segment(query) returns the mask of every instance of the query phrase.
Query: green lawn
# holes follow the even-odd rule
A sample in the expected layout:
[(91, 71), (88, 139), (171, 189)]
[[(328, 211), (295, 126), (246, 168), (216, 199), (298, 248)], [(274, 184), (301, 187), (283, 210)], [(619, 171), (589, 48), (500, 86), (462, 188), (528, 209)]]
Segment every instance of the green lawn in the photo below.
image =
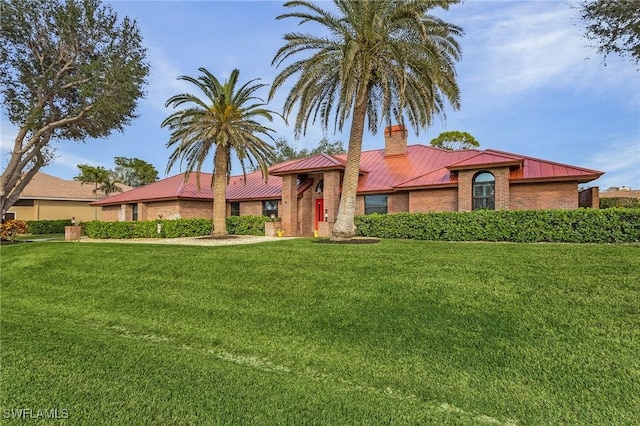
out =
[(1, 250), (1, 380), (2, 422), (16, 409), (57, 410), (67, 417), (55, 424), (340, 424), (529, 424), (544, 425), (575, 424), (640, 425), (640, 246), (535, 244), (443, 243), (386, 240), (374, 245), (317, 245), (305, 239), (252, 245), (208, 247), (93, 243), (38, 243), (3, 246)]

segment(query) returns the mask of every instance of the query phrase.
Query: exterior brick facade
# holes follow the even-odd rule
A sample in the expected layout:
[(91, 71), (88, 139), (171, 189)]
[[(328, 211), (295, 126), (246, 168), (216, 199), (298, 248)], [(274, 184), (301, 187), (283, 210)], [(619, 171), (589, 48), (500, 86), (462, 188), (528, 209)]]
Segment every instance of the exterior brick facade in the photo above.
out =
[(438, 188), (438, 189), (410, 191), (409, 196), (409, 212), (433, 212), (458, 211), (458, 192), (457, 188)]
[(513, 210), (557, 209), (574, 209), (578, 208), (578, 182), (548, 182), (546, 183), (516, 184), (511, 184), (511, 199), (510, 203)]
[(471, 211), (473, 208), (473, 183), (475, 176), (483, 172), (489, 172), (493, 174), (495, 179), (495, 210), (509, 210), (510, 193), (509, 176), (509, 167), (501, 167), (499, 168), (487, 168), (471, 170), (460, 170), (458, 173), (458, 212)]
[[(576, 167), (494, 150), (470, 150), (448, 151), (422, 145), (407, 145), (407, 129), (401, 125), (387, 127), (384, 131), (385, 149), (362, 151), (360, 164), (361, 174), (355, 208), (355, 215), (365, 214), (365, 199), (368, 194), (386, 195), (386, 213), (417, 212), (466, 212), (474, 209), (474, 180), (480, 173), (489, 172), (495, 177), (493, 183), (476, 181), (476, 206), (501, 210), (546, 209), (574, 209), (581, 205), (598, 206), (598, 189), (583, 193), (579, 204), (578, 185), (597, 179), (603, 172)], [(278, 214), (284, 236), (309, 236), (318, 231), (320, 236), (329, 237), (339, 209), (342, 178), (346, 165), (346, 156), (319, 154), (312, 157), (285, 162), (270, 168), (270, 179), (266, 183), (259, 172), (251, 172), (242, 180), (240, 176), (232, 177), (227, 188), (227, 214), (231, 215), (231, 202), (239, 203), (239, 215), (262, 215), (264, 200), (278, 200)], [(177, 175), (166, 179), (96, 203), (101, 206), (104, 220), (132, 220), (135, 204), (138, 220), (185, 218), (212, 218), (212, 194), (209, 184), (201, 188)], [(383, 199), (371, 199), (373, 210), (384, 211)], [(205, 179), (210, 181), (213, 175), (206, 175)], [(149, 203), (138, 200), (157, 200)]]
[(398, 213), (409, 212), (409, 194), (410, 193), (406, 192), (391, 194), (388, 197), (388, 213)]

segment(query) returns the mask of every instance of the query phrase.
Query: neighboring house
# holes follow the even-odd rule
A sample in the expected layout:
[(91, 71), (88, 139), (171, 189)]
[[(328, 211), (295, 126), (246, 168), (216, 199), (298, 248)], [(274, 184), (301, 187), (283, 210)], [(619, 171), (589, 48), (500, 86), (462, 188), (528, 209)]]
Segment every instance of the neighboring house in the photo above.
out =
[[(361, 173), (358, 189), (356, 214), (443, 211), (467, 211), (478, 209), (520, 210), (529, 209), (574, 209), (580, 206), (598, 207), (597, 187), (588, 189), (582, 205), (579, 201), (578, 185), (597, 179), (602, 172), (490, 149), (449, 151), (422, 145), (407, 145), (407, 133), (400, 125), (385, 128), (385, 148), (362, 152), (360, 165)], [(231, 176), (226, 194), (228, 215), (272, 215), (280, 218), (285, 235), (311, 235), (315, 229), (323, 236), (328, 236), (338, 211), (341, 182), (346, 163), (346, 155), (320, 154), (312, 157), (284, 162), (270, 168), (268, 183), (262, 180), (260, 172), (248, 173), (245, 184), (243, 176)], [(104, 220), (149, 220), (161, 218), (175, 218), (212, 217), (211, 174), (201, 173), (199, 188), (194, 172), (186, 183), (181, 174), (91, 204), (102, 207)]]
[[(94, 193), (95, 186), (91, 184), (83, 184), (79, 181), (63, 179), (39, 172), (35, 174), (23, 191), (18, 201), (5, 213), (5, 219), (38, 220), (70, 219), (74, 217), (78, 221), (102, 220), (102, 210), (98, 207), (89, 204), (106, 196), (100, 191)], [(122, 184), (117, 184), (124, 192), (132, 188)]]

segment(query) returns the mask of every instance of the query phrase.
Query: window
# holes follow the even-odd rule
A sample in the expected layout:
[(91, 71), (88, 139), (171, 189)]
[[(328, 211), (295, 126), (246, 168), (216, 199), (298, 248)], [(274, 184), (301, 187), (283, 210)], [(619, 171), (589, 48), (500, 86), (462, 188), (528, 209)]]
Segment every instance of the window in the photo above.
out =
[(132, 221), (137, 221), (138, 219), (138, 204), (131, 204), (132, 212)]
[(374, 213), (385, 214), (387, 213), (387, 199), (388, 199), (387, 195), (369, 195), (364, 197), (365, 205), (365, 214), (370, 214)]
[(489, 172), (480, 172), (473, 178), (473, 210), (480, 209), (484, 209), (495, 210), (495, 176)]
[(263, 201), (263, 215), (269, 217), (278, 217), (278, 202), (276, 201)]
[(9, 220), (14, 220), (16, 219), (16, 215), (15, 212), (6, 212), (3, 219), (8, 221)]
[(240, 203), (238, 202), (231, 202), (230, 205), (230, 215), (233, 216), (240, 216)]

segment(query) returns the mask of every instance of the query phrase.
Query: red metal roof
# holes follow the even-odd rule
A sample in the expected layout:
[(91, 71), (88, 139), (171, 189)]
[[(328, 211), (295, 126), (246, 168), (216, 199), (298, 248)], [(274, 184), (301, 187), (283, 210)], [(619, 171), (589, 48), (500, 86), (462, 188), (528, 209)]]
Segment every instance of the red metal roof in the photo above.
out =
[(279, 176), (287, 174), (295, 173), (299, 174), (311, 171), (328, 170), (344, 170), (346, 166), (346, 159), (337, 156), (333, 156), (323, 153), (321, 153), (314, 156), (297, 160), (289, 161), (274, 166), (269, 169), (269, 175)]
[[(188, 180), (184, 182), (184, 174), (180, 174), (101, 200), (91, 204), (98, 205), (105, 205), (124, 204), (134, 202), (152, 201), (174, 199), (196, 199), (213, 200), (213, 192), (211, 187), (212, 179), (212, 173), (200, 173), (199, 186), (197, 182), (196, 173), (191, 173)], [(226, 198), (231, 201), (254, 199), (262, 200), (269, 199), (276, 199), (281, 197), (281, 178), (277, 176), (271, 176), (265, 184), (260, 170), (246, 175), (246, 184), (243, 176), (232, 176), (227, 187)]]
[[(582, 183), (597, 179), (603, 172), (578, 167), (495, 150), (469, 150), (449, 151), (422, 145), (409, 145), (406, 155), (385, 157), (383, 149), (362, 152), (360, 164), (362, 173), (358, 187), (358, 193), (378, 193), (421, 188), (452, 186), (457, 184), (456, 170), (473, 169), (496, 166), (511, 166), (510, 181), (515, 182), (571, 180)], [(245, 183), (243, 176), (234, 176), (230, 179), (226, 195), (228, 201), (277, 199), (281, 197), (282, 175), (295, 173), (299, 174), (329, 170), (344, 170), (346, 163), (346, 155), (334, 155), (320, 154), (309, 158), (288, 161), (271, 167), (268, 183), (264, 182), (260, 171), (247, 174)], [(192, 173), (186, 183), (181, 174), (123, 193), (98, 201), (94, 205), (108, 205), (165, 199), (212, 199), (211, 181), (212, 175), (208, 173), (200, 173), (200, 189), (196, 183), (196, 174)]]
[(521, 166), (523, 162), (523, 158), (509, 154), (505, 154), (494, 152), (484, 151), (461, 161), (448, 165), (447, 168), (452, 171), (459, 170), (477, 169), (484, 167), (509, 166)]

